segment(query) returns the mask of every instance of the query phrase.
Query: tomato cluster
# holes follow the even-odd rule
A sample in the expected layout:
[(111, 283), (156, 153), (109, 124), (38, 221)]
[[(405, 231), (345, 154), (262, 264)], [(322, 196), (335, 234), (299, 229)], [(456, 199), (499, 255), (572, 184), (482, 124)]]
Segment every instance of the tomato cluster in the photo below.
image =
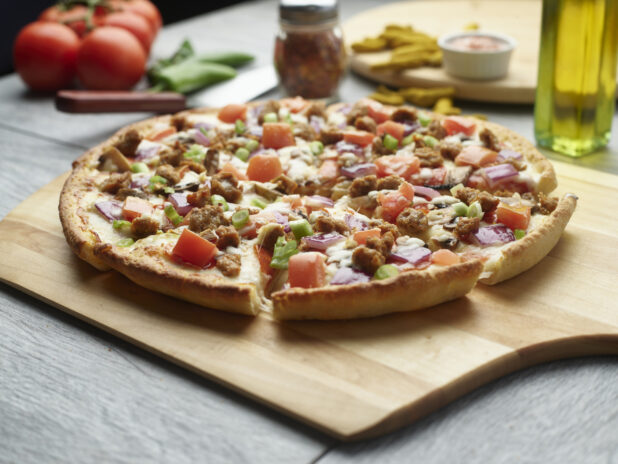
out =
[(99, 90), (122, 90), (132, 88), (143, 75), (151, 46), (162, 23), (161, 15), (155, 5), (148, 0), (65, 0), (43, 11), (36, 22), (26, 25), (19, 33), (14, 44), (13, 53), (15, 69), (23, 80), (31, 89), (39, 91), (54, 91), (71, 85), (76, 76), (85, 88)]

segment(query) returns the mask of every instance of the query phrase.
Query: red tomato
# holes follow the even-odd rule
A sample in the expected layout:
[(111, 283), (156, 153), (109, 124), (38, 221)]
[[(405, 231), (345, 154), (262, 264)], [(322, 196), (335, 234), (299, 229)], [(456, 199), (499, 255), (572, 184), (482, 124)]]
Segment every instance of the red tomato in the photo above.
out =
[(309, 103), (308, 101), (299, 96), (292, 98), (285, 98), (281, 100), (281, 104), (283, 107), (288, 108), (290, 112), (294, 113), (298, 113), (305, 109)]
[(155, 33), (162, 27), (162, 19), (159, 11), (154, 4), (147, 0), (110, 0), (110, 4), (115, 10), (126, 11), (137, 14), (145, 18), (149, 23), (154, 33)]
[(323, 180), (329, 180), (336, 179), (339, 174), (339, 167), (336, 161), (332, 160), (325, 160), (320, 167), (318, 171), (318, 177)]
[(362, 146), (366, 146), (372, 143), (374, 138), (375, 138), (375, 134), (369, 132), (357, 130), (349, 131), (344, 132), (344, 140), (345, 142)]
[(172, 251), (172, 255), (184, 261), (199, 267), (204, 267), (211, 262), (218, 251), (217, 246), (188, 229), (184, 229)]
[(262, 143), (265, 148), (270, 148), (279, 149), (288, 146), (295, 145), (295, 140), (291, 126), (287, 123), (278, 123), (264, 123), (263, 128)]
[[(39, 17), (39, 21), (49, 21), (63, 23), (75, 31), (79, 37), (85, 36), (88, 31), (87, 28), (86, 18), (88, 14), (88, 8), (83, 5), (75, 5), (68, 10), (64, 11), (55, 6), (50, 7), (43, 11)], [(99, 14), (95, 14), (91, 19), (92, 23), (96, 26), (101, 25), (102, 16)]]
[(475, 188), (481, 190), (488, 190), (488, 186), (483, 176), (479, 174), (472, 174), (468, 180), (466, 184), (467, 187)]
[(518, 229), (527, 230), (531, 215), (531, 208), (526, 206), (510, 206), (500, 202), (496, 210), (496, 218), (497, 222), (502, 223), (513, 230)]
[(250, 181), (251, 180), (262, 182), (267, 182), (274, 179), (283, 173), (280, 161), (277, 155), (272, 155), (260, 154), (252, 157), (249, 161), (247, 171), (247, 175)]
[(175, 127), (169, 127), (151, 134), (146, 138), (152, 141), (158, 141), (163, 139), (171, 135), (176, 133), (177, 131)]
[(220, 172), (225, 172), (233, 174), (238, 180), (248, 180), (247, 176), (237, 169), (232, 163), (228, 162), (221, 168)]
[(34, 90), (45, 91), (51, 91), (60, 89), (70, 84), (75, 75), (77, 58), (80, 42), (78, 36), (71, 29), (64, 25), (50, 22), (39, 21), (29, 24), (19, 32), (13, 48), (14, 65), (20, 76), (28, 86)]
[(424, 185), (433, 186), (439, 186), (444, 184), (446, 178), (447, 170), (445, 167), (440, 167), (432, 170), (432, 176), (429, 180), (424, 182)]
[(462, 133), (468, 136), (470, 136), (474, 133), (476, 125), (475, 121), (471, 118), (469, 118), (458, 116), (452, 116), (445, 118), (442, 124), (445, 129), (449, 135), (453, 135), (458, 133)]
[(391, 175), (396, 175), (406, 179), (420, 170), (420, 161), (416, 156), (409, 154), (403, 154), (401, 155), (388, 155), (380, 157), (374, 162), (377, 167), (377, 173), (378, 177), (385, 177)]
[(391, 112), (389, 108), (376, 101), (372, 100), (363, 100), (366, 102), (368, 109), (368, 115), (378, 123), (384, 122), (390, 118)]
[(247, 106), (243, 104), (228, 104), (221, 109), (218, 114), (218, 117), (221, 121), (232, 124), (238, 119), (245, 120), (246, 116)]
[(404, 181), (400, 185), (398, 189), (398, 192), (402, 194), (404, 197), (410, 201), (412, 201), (414, 197), (415, 191), (413, 186), (409, 183)]
[(359, 244), (365, 244), (368, 238), (372, 237), (376, 237), (380, 238), (381, 232), (379, 228), (374, 228), (376, 229), (372, 229), (361, 231), (359, 231), (353, 234), (353, 239)]
[(129, 89), (137, 83), (143, 74), (146, 63), (146, 55), (139, 41), (128, 31), (117, 27), (105, 26), (96, 29), (85, 37), (78, 53), (77, 70), (80, 82), (88, 89), (105, 90), (124, 90)]
[(475, 145), (471, 145), (463, 148), (463, 149), (455, 158), (455, 164), (459, 166), (472, 166), (477, 168), (494, 162), (497, 158), (498, 154), (494, 151), (487, 148)]
[(108, 26), (115, 26), (127, 30), (137, 38), (142, 46), (146, 54), (148, 54), (155, 36), (155, 33), (146, 19), (142, 16), (126, 11), (122, 11), (120, 12), (115, 12), (108, 15), (104, 18), (104, 24)]
[(290, 287), (313, 288), (322, 287), (326, 282), (326, 267), (324, 255), (318, 252), (307, 252), (294, 255), (290, 257), (288, 270), (289, 276)]
[(381, 216), (389, 222), (394, 223), (397, 217), (406, 207), (410, 206), (411, 201), (404, 196), (398, 191), (394, 192), (390, 192), (386, 194), (382, 193), (378, 194), (378, 201), (381, 206)]
[(447, 265), (457, 264), (461, 262), (461, 258), (456, 254), (449, 250), (445, 249), (441, 249), (434, 252), (431, 256), (431, 262), (436, 265), (449, 266)]
[(388, 120), (377, 126), (377, 135), (381, 136), (385, 134), (388, 134), (400, 141), (403, 139), (404, 135), (405, 129), (404, 125), (390, 120)]
[(146, 200), (131, 196), (127, 196), (123, 205), (122, 214), (125, 219), (129, 221), (133, 221), (136, 218), (144, 214), (148, 214), (152, 213), (153, 209), (153, 205)]

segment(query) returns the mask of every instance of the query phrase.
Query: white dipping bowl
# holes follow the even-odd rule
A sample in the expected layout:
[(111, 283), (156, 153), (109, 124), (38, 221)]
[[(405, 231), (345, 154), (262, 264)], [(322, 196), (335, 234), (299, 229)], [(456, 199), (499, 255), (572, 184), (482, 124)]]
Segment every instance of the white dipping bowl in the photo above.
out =
[[(513, 38), (502, 34), (474, 31), (449, 34), (439, 38), (438, 43), (443, 52), (443, 64), (446, 72), (453, 76), (466, 79), (479, 80), (489, 80), (502, 78), (507, 75), (511, 54), (517, 43)], [(489, 38), (498, 44), (500, 48), (495, 50), (467, 49), (457, 48), (453, 42), (461, 38), (473, 38), (475, 37)]]

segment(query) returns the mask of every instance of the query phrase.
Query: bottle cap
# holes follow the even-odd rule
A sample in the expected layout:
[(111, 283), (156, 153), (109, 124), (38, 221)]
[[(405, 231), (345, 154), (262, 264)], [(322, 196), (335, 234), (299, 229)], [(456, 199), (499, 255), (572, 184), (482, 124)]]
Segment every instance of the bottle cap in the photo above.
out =
[(280, 0), (279, 9), (279, 13), (281, 21), (286, 23), (298, 25), (311, 25), (325, 23), (331, 21), (336, 20), (338, 16), (338, 4), (337, 0), (315, 0), (310, 2), (301, 0)]

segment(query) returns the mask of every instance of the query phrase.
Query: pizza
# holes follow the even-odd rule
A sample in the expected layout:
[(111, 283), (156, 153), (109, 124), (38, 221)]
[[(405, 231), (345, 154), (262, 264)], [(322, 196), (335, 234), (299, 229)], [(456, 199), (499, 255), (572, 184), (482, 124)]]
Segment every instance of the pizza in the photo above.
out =
[(152, 118), (127, 127), (77, 159), (61, 193), (59, 211), (65, 236), (74, 253), (101, 271), (114, 269), (141, 286), (210, 308), (252, 315), (266, 310), (279, 319), (340, 319), (366, 317), (425, 308), (464, 296), (476, 283), (495, 284), (527, 270), (544, 257), (557, 242), (576, 206), (576, 197), (569, 194), (560, 199), (549, 196), (558, 183), (551, 164), (524, 137), (496, 124), (469, 117), (446, 117), (410, 107), (389, 107), (370, 100), (327, 106), (297, 98), (230, 106), (219, 109), (200, 109)]

